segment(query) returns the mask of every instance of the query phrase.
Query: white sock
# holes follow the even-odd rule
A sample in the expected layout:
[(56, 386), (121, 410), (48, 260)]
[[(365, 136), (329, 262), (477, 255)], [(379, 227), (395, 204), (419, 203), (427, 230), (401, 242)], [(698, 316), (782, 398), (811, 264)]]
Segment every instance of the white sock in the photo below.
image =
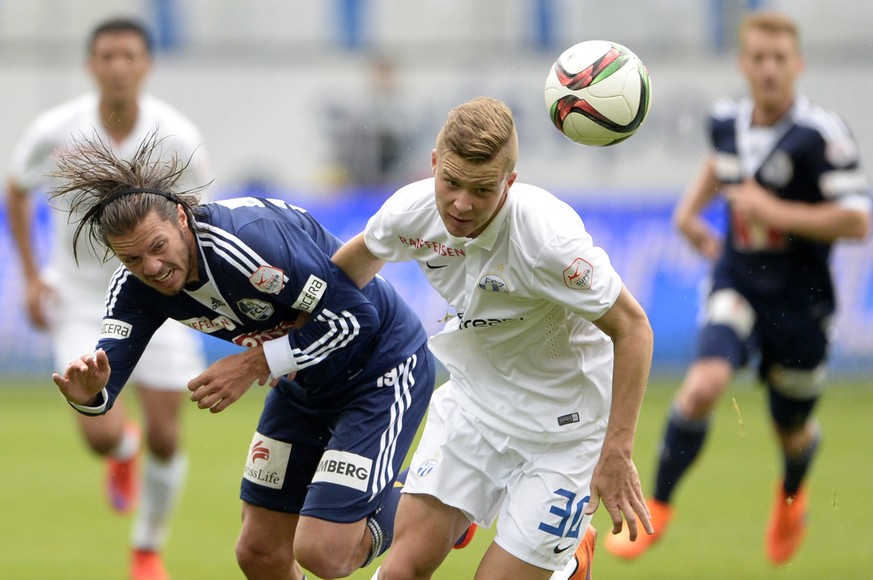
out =
[(145, 457), (139, 507), (136, 514), (131, 535), (131, 542), (134, 548), (157, 551), (162, 548), (168, 536), (170, 519), (183, 489), (187, 471), (187, 457), (182, 453), (177, 453), (168, 461), (161, 461), (149, 454)]
[(114, 459), (123, 461), (131, 458), (139, 451), (140, 443), (140, 435), (139, 430), (125, 426), (121, 439), (115, 447), (107, 454)]

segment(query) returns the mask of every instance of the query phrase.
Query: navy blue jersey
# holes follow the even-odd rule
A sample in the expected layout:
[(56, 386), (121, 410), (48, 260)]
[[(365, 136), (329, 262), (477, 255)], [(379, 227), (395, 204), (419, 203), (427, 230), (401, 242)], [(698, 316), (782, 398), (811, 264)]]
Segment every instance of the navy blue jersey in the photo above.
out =
[[(868, 195), (866, 179), (859, 165), (858, 148), (848, 128), (839, 117), (799, 96), (790, 112), (773, 127), (756, 127), (751, 124), (753, 102), (748, 100), (718, 102), (711, 118), (711, 138), (716, 160), (716, 175), (722, 183), (738, 183), (751, 176), (782, 199), (816, 204), (829, 201), (851, 204)], [(736, 288), (754, 304), (756, 296), (776, 298), (801, 311), (813, 312), (818, 316), (826, 316), (835, 310), (835, 298), (828, 262), (832, 245), (746, 222), (737, 215), (730, 215), (725, 249), (715, 268), (714, 289), (726, 286)]]
[[(107, 293), (103, 326), (97, 347), (106, 351), (112, 370), (101, 412), (107, 411), (124, 385), (153, 333), (169, 317), (190, 327), (244, 347), (256, 346), (272, 340), (286, 341), (297, 376), (285, 389), (295, 389), (309, 401), (326, 401), (351, 394), (342, 392), (366, 381), (403, 362), (426, 342), (426, 334), (416, 314), (408, 307), (384, 279), (377, 277), (361, 291), (330, 259), (342, 242), (320, 225), (308, 212), (278, 200), (239, 198), (196, 207), (193, 225), (198, 255), (199, 281), (176, 296), (166, 296), (144, 284), (122, 265), (115, 273)], [(292, 328), (297, 316), (305, 312), (312, 318), (298, 330)]]

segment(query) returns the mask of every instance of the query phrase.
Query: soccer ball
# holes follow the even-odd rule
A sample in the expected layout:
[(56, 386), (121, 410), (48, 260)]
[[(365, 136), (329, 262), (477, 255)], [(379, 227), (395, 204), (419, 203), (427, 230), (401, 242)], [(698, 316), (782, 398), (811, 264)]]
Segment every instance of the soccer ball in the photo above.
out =
[(562, 53), (552, 67), (546, 79), (544, 91), (545, 101), (552, 122), (566, 137), (578, 143), (596, 146), (607, 146), (621, 142), (635, 133), (646, 119), (649, 109), (651, 94), (649, 74), (644, 64), (634, 53), (624, 46), (610, 41), (592, 40), (576, 44)]

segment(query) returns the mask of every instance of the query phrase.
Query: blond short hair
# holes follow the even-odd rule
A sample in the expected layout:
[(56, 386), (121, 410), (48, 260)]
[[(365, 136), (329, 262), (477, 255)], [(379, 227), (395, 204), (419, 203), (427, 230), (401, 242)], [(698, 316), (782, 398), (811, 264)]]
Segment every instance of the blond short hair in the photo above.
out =
[(800, 46), (800, 35), (799, 30), (794, 21), (785, 14), (780, 12), (767, 10), (762, 10), (749, 13), (743, 19), (739, 31), (739, 44), (740, 50), (743, 50), (748, 31), (753, 30), (757, 30), (771, 34), (787, 34), (792, 37), (798, 50)]
[(500, 100), (488, 97), (480, 97), (456, 107), (449, 112), (448, 117), (437, 138), (436, 149), (439, 154), (449, 151), (468, 161), (479, 163), (486, 163), (500, 156), (505, 159), (508, 172), (514, 170), (518, 155), (518, 142), (516, 129), (511, 109)]

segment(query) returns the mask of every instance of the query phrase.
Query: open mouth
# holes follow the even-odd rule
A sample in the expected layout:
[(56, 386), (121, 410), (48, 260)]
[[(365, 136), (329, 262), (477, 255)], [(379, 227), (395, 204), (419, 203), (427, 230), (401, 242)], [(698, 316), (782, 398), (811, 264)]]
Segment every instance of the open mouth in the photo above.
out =
[(173, 273), (173, 269), (169, 270), (162, 276), (154, 278), (155, 282), (160, 284), (164, 283), (170, 279)]

